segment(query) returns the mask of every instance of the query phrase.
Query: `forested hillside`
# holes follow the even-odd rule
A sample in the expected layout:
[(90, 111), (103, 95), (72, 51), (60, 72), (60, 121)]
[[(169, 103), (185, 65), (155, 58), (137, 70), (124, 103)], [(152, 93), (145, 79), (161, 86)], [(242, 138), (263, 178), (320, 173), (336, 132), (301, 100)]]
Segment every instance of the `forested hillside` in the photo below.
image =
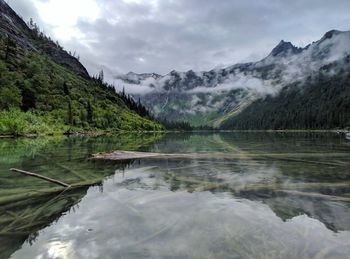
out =
[(121, 95), (115, 92), (115, 88), (104, 82), (102, 71), (97, 77), (90, 77), (86, 70), (80, 63), (78, 58), (63, 49), (59, 44), (54, 42), (43, 34), (35, 23), (30, 21), (28, 25), (22, 21), (4, 1), (0, 0), (0, 116), (0, 134), (37, 133), (61, 132), (69, 129), (78, 130), (93, 130), (97, 129), (110, 130), (159, 130), (163, 128), (159, 123), (154, 121), (142, 105), (131, 100), (125, 93)]
[[(345, 128), (350, 126), (350, 57), (348, 56), (340, 62), (336, 62), (331, 65), (324, 67), (318, 72), (309, 77), (304, 83), (296, 83), (286, 86), (277, 96), (267, 96), (266, 98), (257, 100), (236, 116), (225, 122), (222, 126), (223, 129), (316, 129)], [(334, 76), (329, 76), (332, 70)]]

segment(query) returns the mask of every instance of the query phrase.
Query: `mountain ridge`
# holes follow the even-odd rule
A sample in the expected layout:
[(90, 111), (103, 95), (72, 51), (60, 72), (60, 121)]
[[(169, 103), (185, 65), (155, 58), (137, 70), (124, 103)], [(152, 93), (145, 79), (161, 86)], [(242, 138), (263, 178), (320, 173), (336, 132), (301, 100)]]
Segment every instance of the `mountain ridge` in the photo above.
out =
[(133, 95), (138, 98), (161, 119), (184, 120), (198, 126), (204, 122), (208, 125), (219, 127), (231, 113), (236, 115), (244, 109), (237, 110), (237, 107), (248, 107), (240, 104), (254, 101), (269, 95), (274, 96), (288, 84), (299, 82), (303, 84), (308, 77), (315, 72), (350, 53), (350, 31), (329, 30), (319, 40), (310, 44), (303, 48), (296, 47), (292, 43), (282, 40), (275, 46), (268, 56), (256, 62), (236, 64), (220, 69), (214, 69), (207, 71), (195, 72), (191, 70), (184, 72), (172, 71), (165, 75), (149, 77), (151, 73), (137, 74), (132, 72), (132, 80), (126, 75), (115, 76), (119, 85), (130, 84), (144, 93)]
[[(208, 72), (217, 70), (226, 69), (249, 66), (256, 63), (260, 62), (265, 59), (269, 56), (275, 56), (272, 54), (278, 54), (277, 52), (289, 50), (289, 49), (298, 50), (295, 52), (299, 53), (303, 50), (307, 49), (313, 44), (319, 44), (325, 40), (331, 38), (336, 35), (343, 34), (350, 34), (350, 30), (346, 30), (342, 31), (341, 30), (331, 29), (324, 34), (320, 39), (309, 44), (304, 47), (300, 47), (296, 46), (290, 41), (285, 41), (284, 39), (280, 40), (278, 44), (273, 47), (269, 54), (264, 58), (260, 60), (251, 62), (236, 63), (220, 69), (213, 68), (208, 71), (201, 70), (195, 72), (199, 73)], [(116, 80), (117, 78), (125, 76), (129, 74), (134, 76), (138, 76), (155, 75), (158, 77), (163, 77), (170, 74), (175, 73), (186, 73), (194, 70), (190, 69), (191, 70), (183, 71), (172, 70), (166, 74), (162, 74), (151, 72), (138, 73), (131, 71), (125, 74), (121, 73), (115, 76)]]

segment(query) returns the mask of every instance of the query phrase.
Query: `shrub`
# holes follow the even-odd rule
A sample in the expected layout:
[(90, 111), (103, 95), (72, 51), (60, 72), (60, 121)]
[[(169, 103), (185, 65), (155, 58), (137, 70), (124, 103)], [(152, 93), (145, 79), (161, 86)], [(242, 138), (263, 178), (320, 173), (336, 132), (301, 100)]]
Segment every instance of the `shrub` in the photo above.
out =
[(7, 111), (0, 111), (0, 134), (5, 134), (16, 135), (32, 133), (49, 133), (53, 131), (53, 125), (49, 124), (45, 122), (43, 117), (37, 115), (31, 112), (22, 112), (18, 109), (11, 109)]
[(20, 107), (22, 103), (22, 99), (21, 94), (19, 90), (16, 86), (12, 85), (2, 86), (0, 84), (0, 97), (1, 95), (0, 102), (0, 110), (5, 109), (9, 109), (17, 107)]
[(11, 109), (8, 111), (2, 111), (0, 114), (0, 133), (3, 134), (13, 134), (17, 135), (23, 133), (24, 133), (26, 126), (26, 122), (22, 113), (17, 109)]

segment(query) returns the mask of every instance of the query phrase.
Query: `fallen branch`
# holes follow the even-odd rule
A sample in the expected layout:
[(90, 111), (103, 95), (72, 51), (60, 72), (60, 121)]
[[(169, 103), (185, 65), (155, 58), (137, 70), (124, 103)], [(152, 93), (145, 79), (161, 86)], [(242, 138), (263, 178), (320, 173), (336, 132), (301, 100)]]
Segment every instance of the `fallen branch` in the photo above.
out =
[(157, 153), (149, 152), (127, 151), (118, 150), (110, 152), (93, 154), (93, 159), (110, 160), (123, 160), (146, 159), (192, 159), (227, 160), (234, 160), (236, 159), (240, 161), (245, 160), (256, 160), (256, 161), (269, 159), (274, 160), (278, 160), (292, 162), (308, 163), (324, 165), (331, 166), (349, 166), (349, 163), (340, 163), (316, 161), (313, 159), (318, 157), (327, 158), (331, 158), (335, 156), (348, 156), (348, 153), (268, 153), (270, 154), (262, 153), (252, 153), (248, 154), (244, 153), (222, 152), (211, 152), (177, 153)]
[(42, 179), (47, 181), (53, 183), (60, 185), (64, 187), (70, 187), (70, 185), (68, 184), (55, 179), (50, 178), (42, 175), (26, 171), (14, 168), (12, 168), (9, 170), (20, 173), (27, 176), (30, 176)]

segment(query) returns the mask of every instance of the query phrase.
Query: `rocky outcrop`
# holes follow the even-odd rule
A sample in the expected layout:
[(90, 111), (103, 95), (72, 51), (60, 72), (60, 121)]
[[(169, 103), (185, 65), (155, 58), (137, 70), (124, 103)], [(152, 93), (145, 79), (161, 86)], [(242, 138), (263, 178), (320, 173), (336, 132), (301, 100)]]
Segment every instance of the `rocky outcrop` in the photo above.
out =
[(66, 67), (66, 68), (85, 78), (90, 78), (88, 73), (84, 66), (80, 63), (78, 59), (72, 56), (66, 51), (52, 41), (45, 37), (41, 38), (37, 38), (33, 32), (28, 26), (4, 0), (0, 0), (0, 34), (6, 37), (10, 37), (12, 39), (19, 45), (23, 48), (29, 49), (33, 51), (39, 51), (45, 54), (51, 58), (55, 62)]

